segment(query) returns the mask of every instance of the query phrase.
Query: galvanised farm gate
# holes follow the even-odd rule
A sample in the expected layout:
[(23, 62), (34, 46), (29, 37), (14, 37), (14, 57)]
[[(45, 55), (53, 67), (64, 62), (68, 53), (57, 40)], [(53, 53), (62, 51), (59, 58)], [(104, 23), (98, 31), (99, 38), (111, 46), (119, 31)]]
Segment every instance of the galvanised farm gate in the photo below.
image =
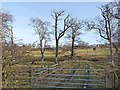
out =
[[(116, 79), (114, 74), (110, 74), (112, 75), (110, 76), (107, 75), (105, 70), (103, 69), (91, 69), (89, 65), (86, 64), (84, 68), (79, 68), (80, 65), (79, 64), (74, 68), (64, 68), (56, 64), (57, 65), (51, 66), (53, 67), (43, 68), (35, 68), (32, 70), (32, 74), (31, 85), (33, 88), (78, 88), (76, 89), (83, 88), (111, 88), (109, 87), (114, 88), (116, 87), (116, 82), (118, 82), (114, 79)], [(112, 79), (111, 82), (109, 79), (108, 81), (108, 77)]]

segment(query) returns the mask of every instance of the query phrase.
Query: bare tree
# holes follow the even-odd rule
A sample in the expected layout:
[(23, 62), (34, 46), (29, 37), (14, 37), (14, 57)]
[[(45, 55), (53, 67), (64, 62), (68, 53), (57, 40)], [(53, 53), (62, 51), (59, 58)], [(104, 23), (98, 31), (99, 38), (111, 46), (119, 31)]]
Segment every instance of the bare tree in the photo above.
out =
[(13, 26), (13, 15), (10, 14), (2, 11), (2, 14), (1, 12), (0, 16), (2, 20), (2, 22), (0, 22), (2, 24), (2, 28), (0, 28), (0, 30), (2, 33), (2, 83), (3, 87), (7, 87), (9, 86), (13, 87), (11, 83), (14, 82), (16, 82), (15, 79), (11, 78), (13, 74), (13, 72), (9, 71), (12, 66), (12, 65), (17, 64), (23, 62), (27, 61), (25, 60), (30, 60), (31, 58), (31, 48), (29, 47), (21, 47), (14, 42), (16, 41), (20, 41), (15, 39), (17, 38), (14, 37)]
[(1, 79), (5, 82), (8, 82), (8, 83), (5, 84), (7, 87), (9, 82), (9, 81), (8, 76), (10, 76), (11, 73), (10, 72), (6, 72), (6, 68), (9, 68), (12, 64), (13, 66), (13, 63), (15, 59), (14, 53), (15, 51), (14, 44), (13, 29), (12, 23), (13, 21), (13, 16), (7, 13), (2, 11), (1, 18), (2, 16), (2, 72), (3, 70), (2, 74), (2, 78), (4, 79)]
[[(13, 60), (14, 60), (14, 36), (13, 36), (13, 26), (12, 26), (12, 22), (13, 22), (13, 16), (7, 13), (5, 13), (4, 12), (1, 14), (1, 17), (2, 17), (2, 44), (3, 44), (3, 47), (6, 47), (6, 48), (3, 48), (3, 53), (4, 53), (4, 50), (6, 52), (6, 49), (9, 49), (11, 55), (11, 61), (8, 63), (8, 65), (12, 64)], [(7, 48), (8, 46), (9, 48)], [(4, 54), (3, 55), (4, 55)], [(3, 57), (4, 58), (4, 57)], [(4, 60), (4, 59), (3, 59)], [(7, 64), (7, 63), (6, 64)]]
[[(13, 37), (9, 37), (12, 35), (13, 31), (12, 33), (12, 28), (13, 16), (7, 13), (5, 13), (3, 12), (0, 17), (2, 17), (2, 41), (3, 43), (10, 42), (7, 40), (11, 40), (12, 39), (9, 39)], [(13, 39), (12, 42), (13, 44)], [(11, 34), (11, 35), (10, 35), (10, 34)]]
[[(120, 54), (119, 50), (120, 46), (120, 1), (119, 0), (115, 0), (115, 2), (112, 2), (108, 3), (109, 7), (111, 8), (113, 12), (111, 14), (114, 19), (117, 19), (117, 23), (116, 26), (117, 24), (117, 29), (114, 34), (113, 37), (113, 43), (112, 43), (115, 48), (115, 51), (114, 58), (115, 56), (114, 60), (116, 60), (115, 67), (117, 67), (118, 71), (113, 72), (115, 73), (116, 76), (117, 74), (118, 80), (119, 82), (120, 80), (120, 75), (119, 71), (120, 67), (120, 59), (119, 58)], [(120, 90), (120, 84), (118, 81), (118, 87)]]
[(119, 14), (120, 10), (119, 7), (120, 9), (120, 1), (117, 1), (115, 0), (115, 2), (112, 2), (108, 3), (109, 8), (111, 9), (111, 13), (110, 13), (111, 15), (114, 19), (118, 20), (116, 24), (117, 25), (119, 26), (115, 28), (117, 28), (117, 29), (114, 34), (113, 36), (113, 40), (112, 44), (116, 51), (115, 52), (116, 55), (118, 52), (118, 47), (119, 43), (118, 45), (119, 32), (119, 27), (120, 21), (119, 23), (120, 19), (120, 12)]
[(113, 11), (108, 4), (106, 5), (105, 5), (98, 9), (102, 10), (101, 11), (101, 15), (102, 17), (101, 18), (97, 18), (97, 21), (96, 19), (97, 22), (93, 21), (89, 22), (87, 26), (88, 26), (90, 30), (93, 29), (97, 30), (100, 36), (101, 37), (109, 42), (110, 48), (109, 46), (110, 54), (110, 60), (112, 64), (113, 65), (114, 65), (113, 54), (113, 49), (112, 51), (113, 46), (112, 48), (113, 43), (112, 40), (113, 40), (113, 36), (115, 35), (117, 24), (117, 20), (113, 18), (112, 14), (110, 14), (114, 12)]
[(120, 1), (114, 1), (116, 2), (112, 2), (108, 3), (109, 7), (112, 7), (110, 8), (114, 11), (111, 13), (113, 17), (120, 20), (119, 10), (120, 6)]
[[(117, 35), (116, 39), (118, 39), (118, 48), (120, 48), (120, 1), (118, 1), (117, 4), (117, 13), (118, 17), (117, 15), (118, 23), (117, 31)], [(120, 81), (120, 71), (119, 73), (120, 67), (120, 58), (119, 60), (120, 55), (120, 51), (117, 53), (118, 57), (117, 56), (118, 63), (117, 61), (118, 65), (118, 70), (117, 74), (118, 78), (118, 81)], [(120, 82), (118, 82), (118, 87), (120, 90)]]
[(119, 44), (120, 34), (120, 1), (116, 2), (112, 2), (112, 6), (111, 6), (113, 9), (114, 10), (112, 14), (113, 17), (118, 20), (117, 26), (118, 24), (116, 32), (113, 38), (114, 38), (115, 42), (117, 42), (117, 44), (116, 46), (113, 42), (113, 45), (116, 49), (116, 53), (118, 53), (118, 49), (120, 42)]
[[(64, 36), (65, 32), (71, 27), (71, 25), (69, 21), (69, 15), (66, 16), (63, 22), (63, 29), (61, 30), (59, 30), (58, 23), (61, 19), (62, 21), (62, 18), (60, 18), (64, 15), (64, 11), (62, 10), (58, 10), (60, 11), (53, 10), (52, 12), (52, 16), (54, 20), (54, 30), (55, 34), (56, 48), (55, 61), (55, 63), (58, 63), (58, 47), (60, 38)], [(59, 31), (60, 31), (60, 32), (59, 33)]]
[(67, 34), (66, 38), (70, 39), (71, 43), (71, 55), (70, 55), (72, 59), (74, 55), (74, 48), (75, 42), (79, 42), (80, 38), (79, 36), (83, 33), (79, 31), (81, 30), (79, 29), (82, 29), (84, 25), (83, 21), (81, 19), (81, 21), (77, 19), (73, 18), (69, 21), (73, 24), (72, 25), (70, 29), (67, 33)]
[(41, 54), (41, 60), (44, 61), (44, 54), (46, 46), (47, 43), (50, 38), (50, 32), (48, 31), (49, 29), (48, 30), (49, 24), (49, 22), (43, 21), (41, 19), (37, 18), (31, 18), (31, 24), (30, 25), (34, 28), (35, 32), (38, 36), (39, 38), (39, 42)]

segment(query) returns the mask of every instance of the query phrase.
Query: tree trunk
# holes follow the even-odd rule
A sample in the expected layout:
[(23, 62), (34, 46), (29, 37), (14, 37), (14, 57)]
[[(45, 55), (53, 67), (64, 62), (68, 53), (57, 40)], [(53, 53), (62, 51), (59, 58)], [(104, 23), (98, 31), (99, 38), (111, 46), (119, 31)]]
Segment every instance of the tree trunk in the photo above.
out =
[(113, 54), (112, 47), (112, 42), (110, 37), (110, 60), (113, 66), (114, 66)]
[(59, 64), (58, 63), (58, 39), (56, 42), (56, 50), (55, 59), (55, 63)]
[(72, 42), (71, 53), (71, 58), (73, 58), (74, 54), (74, 42), (75, 38), (73, 34), (72, 37)]
[(14, 48), (15, 50), (14, 43), (13, 30), (12, 31), (13, 27), (11, 26), (10, 30), (10, 34), (11, 46), (10, 50), (11, 52), (11, 59), (10, 66), (12, 65), (14, 58), (15, 60), (14, 53), (15, 52)]
[(112, 44), (115, 49), (115, 55), (118, 54), (118, 45), (115, 45), (113, 42)]
[[(120, 52), (118, 50), (118, 60), (117, 58), (118, 62), (118, 78), (119, 80), (117, 81), (120, 81), (120, 70), (119, 72), (120, 68)], [(120, 48), (120, 19), (118, 19), (118, 48)], [(120, 15), (120, 1), (118, 1), (118, 8), (117, 6), (118, 11), (118, 15)], [(118, 89), (120, 90), (120, 82), (118, 82)]]
[(41, 59), (43, 63), (44, 60), (44, 52), (41, 53)]
[(112, 45), (112, 33), (111, 26), (110, 19), (109, 17), (107, 21), (108, 23), (108, 28), (107, 28), (109, 32), (109, 37), (110, 49), (110, 60), (113, 66), (114, 66), (113, 54)]
[(42, 45), (43, 44), (42, 41), (44, 40), (40, 40), (40, 46), (41, 56), (41, 60), (43, 63), (44, 59), (44, 49)]

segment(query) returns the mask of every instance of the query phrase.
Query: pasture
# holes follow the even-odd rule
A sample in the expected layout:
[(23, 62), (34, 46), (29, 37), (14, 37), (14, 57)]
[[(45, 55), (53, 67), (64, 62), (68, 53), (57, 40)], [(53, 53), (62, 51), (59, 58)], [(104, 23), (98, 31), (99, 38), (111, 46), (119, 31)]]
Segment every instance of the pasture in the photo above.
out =
[[(5, 71), (2, 72), (7, 72), (8, 78), (7, 76), (7, 80), (3, 81), (3, 88), (32, 88), (32, 79), (31, 81), (32, 74), (32, 70), (35, 68), (48, 68), (52, 67), (55, 63), (54, 54), (55, 56), (55, 51), (53, 50), (46, 50), (45, 55), (45, 60), (42, 62), (41, 63), (40, 51), (32, 51), (32, 58), (27, 59), (27, 56), (25, 61), (21, 60), (23, 61), (18, 60), (18, 62), (11, 66), (3, 70)], [(76, 68), (76, 67), (79, 63), (79, 66), (77, 68), (81, 68), (85, 67), (86, 64), (90, 65), (90, 68), (93, 69), (103, 69), (108, 70), (112, 68), (113, 70), (113, 68), (109, 63), (109, 56), (108, 58), (109, 53), (107, 49), (105, 49), (97, 48), (96, 50), (90, 49), (82, 49), (76, 48), (75, 50), (75, 54), (74, 59), (71, 63), (70, 52), (71, 51), (63, 51), (61, 48), (59, 51), (59, 58), (58, 56), (59, 63), (59, 67), (70, 68)], [(54, 71), (54, 70), (50, 72), (53, 73), (60, 73), (60, 71)], [(102, 75), (102, 73), (105, 73), (107, 72), (105, 71), (104, 70), (101, 74), (99, 71), (97, 74)], [(112, 74), (108, 77), (111, 77), (113, 81), (113, 74)], [(61, 73), (69, 73), (68, 71), (64, 71)], [(111, 86), (113, 85), (112, 83), (107, 86), (113, 87)], [(95, 70), (94, 72), (90, 72), (93, 74), (96, 74)], [(64, 61), (68, 61), (67, 62), (63, 64)], [(78, 74), (79, 74), (79, 72), (75, 72)], [(81, 71), (80, 73), (82, 73)]]

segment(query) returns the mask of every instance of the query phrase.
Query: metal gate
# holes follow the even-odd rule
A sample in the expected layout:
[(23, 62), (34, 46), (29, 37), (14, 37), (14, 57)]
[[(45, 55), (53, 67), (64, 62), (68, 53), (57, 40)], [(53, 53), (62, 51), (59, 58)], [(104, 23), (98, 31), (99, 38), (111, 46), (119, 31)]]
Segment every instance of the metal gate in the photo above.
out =
[(46, 68), (35, 68), (32, 70), (32, 74), (31, 85), (33, 88), (106, 88), (107, 84), (107, 80), (106, 75), (107, 74), (103, 73), (104, 69), (91, 69), (89, 65), (85, 65), (85, 67), (83, 68), (79, 68), (79, 64), (78, 66), (77, 64), (75, 68), (65, 68), (61, 67), (58, 65), (54, 65), (54, 66)]

